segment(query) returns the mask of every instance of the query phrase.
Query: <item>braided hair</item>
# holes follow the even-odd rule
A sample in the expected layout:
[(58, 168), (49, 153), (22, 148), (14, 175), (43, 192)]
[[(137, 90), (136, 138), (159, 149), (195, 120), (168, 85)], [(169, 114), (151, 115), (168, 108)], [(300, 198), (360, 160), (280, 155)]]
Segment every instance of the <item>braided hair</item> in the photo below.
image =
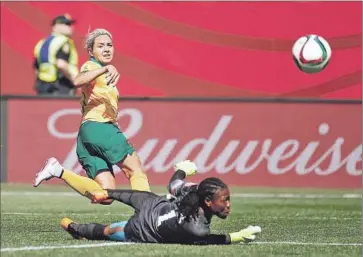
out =
[(178, 209), (181, 214), (188, 220), (194, 218), (194, 219), (198, 217), (199, 207), (201, 206), (205, 206), (205, 200), (207, 199), (211, 200), (216, 192), (217, 190), (227, 188), (227, 185), (223, 181), (219, 179), (214, 177), (209, 178), (205, 179), (197, 186), (192, 186), (189, 191), (185, 192), (180, 198), (177, 202)]

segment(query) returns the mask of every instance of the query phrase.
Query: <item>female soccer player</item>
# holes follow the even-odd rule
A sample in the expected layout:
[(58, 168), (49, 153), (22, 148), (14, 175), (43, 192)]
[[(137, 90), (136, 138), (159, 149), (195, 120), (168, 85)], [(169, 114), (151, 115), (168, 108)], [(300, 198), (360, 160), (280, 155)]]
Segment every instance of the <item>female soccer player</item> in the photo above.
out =
[(195, 173), (196, 169), (195, 164), (187, 160), (176, 165), (177, 170), (170, 182), (169, 189), (174, 192), (177, 192), (174, 199), (169, 199), (165, 196), (158, 196), (150, 192), (143, 192), (131, 190), (104, 190), (90, 193), (92, 197), (93, 202), (103, 201), (105, 199), (111, 199), (119, 201), (128, 205), (135, 209), (135, 213), (129, 220), (111, 224), (107, 226), (95, 223), (87, 224), (79, 224), (74, 222), (68, 218), (63, 218), (61, 222), (61, 226), (76, 239), (85, 238), (91, 240), (102, 240), (125, 241), (149, 243), (169, 243), (192, 244), (228, 244), (240, 242), (248, 243), (256, 238), (256, 234), (261, 233), (261, 228), (257, 226), (250, 226), (238, 232), (222, 235), (210, 234), (210, 227), (211, 220), (214, 215), (225, 220), (229, 214), (231, 205), (230, 202), (230, 193), (227, 185), (217, 178), (208, 178), (202, 181), (199, 185), (184, 183), (183, 179), (188, 175)]
[[(139, 158), (133, 147), (128, 141), (120, 130), (117, 122), (118, 108), (118, 91), (116, 86), (120, 76), (116, 68), (111, 64), (114, 54), (114, 48), (111, 33), (104, 29), (96, 29), (88, 34), (85, 44), (87, 50), (90, 58), (82, 67), (80, 73), (74, 80), (75, 87), (82, 87), (82, 96), (81, 100), (82, 114), (82, 120), (77, 139), (77, 155), (79, 161), (89, 178), (83, 177), (63, 168), (55, 158), (48, 159), (45, 166), (36, 176), (34, 183), (35, 188), (43, 181), (55, 177), (61, 178), (73, 188), (83, 195), (90, 191), (105, 189), (116, 189), (116, 184), (113, 172), (112, 165), (118, 165), (130, 181), (131, 188), (135, 190), (146, 191), (150, 191), (148, 180), (140, 162)], [(113, 200), (105, 200), (100, 203), (109, 204)]]

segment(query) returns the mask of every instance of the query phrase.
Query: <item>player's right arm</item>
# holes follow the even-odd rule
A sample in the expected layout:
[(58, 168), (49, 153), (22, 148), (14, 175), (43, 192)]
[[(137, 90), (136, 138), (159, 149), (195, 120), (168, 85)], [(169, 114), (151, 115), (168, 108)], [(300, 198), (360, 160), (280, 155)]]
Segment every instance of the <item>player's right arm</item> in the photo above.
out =
[(103, 74), (107, 72), (107, 70), (106, 66), (92, 69), (93, 68), (88, 66), (87, 64), (83, 66), (80, 73), (74, 78), (73, 82), (75, 86), (76, 87), (80, 87), (84, 86), (89, 85), (91, 81), (92, 81)]
[(258, 226), (250, 226), (237, 232), (230, 233), (226, 234), (210, 234), (208, 229), (202, 226), (203, 225), (196, 226), (193, 224), (195, 226), (184, 226), (184, 229), (189, 232), (190, 235), (187, 237), (185, 243), (187, 244), (210, 245), (220, 245), (240, 243), (247, 243), (251, 242), (255, 240), (257, 235), (261, 232), (261, 228)]
[(109, 65), (101, 67), (96, 66), (89, 63), (87, 63), (82, 66), (81, 71), (75, 78), (73, 82), (75, 86), (76, 87), (80, 87), (85, 86), (90, 84), (90, 82), (107, 72), (112, 72), (115, 70), (115, 66)]
[(184, 220), (181, 226), (188, 236), (183, 236), (182, 243), (189, 244), (207, 245), (211, 244), (216, 245), (231, 244), (231, 238), (229, 234), (210, 234), (210, 224), (202, 214), (197, 217), (193, 217), (188, 220)]

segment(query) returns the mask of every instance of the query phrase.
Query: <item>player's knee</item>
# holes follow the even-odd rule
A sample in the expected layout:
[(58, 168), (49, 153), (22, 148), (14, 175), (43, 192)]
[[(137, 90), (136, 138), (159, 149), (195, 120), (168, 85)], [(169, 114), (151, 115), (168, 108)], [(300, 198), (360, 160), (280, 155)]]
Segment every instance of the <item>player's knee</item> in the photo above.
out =
[[(116, 184), (115, 179), (110, 172), (105, 172), (107, 173), (102, 173), (98, 175), (95, 179), (95, 180), (102, 188), (103, 189), (116, 189)], [(114, 199), (106, 199), (98, 203), (104, 205), (108, 205), (112, 204), (113, 200)]]
[(142, 166), (142, 165), (138, 156), (135, 151), (132, 155), (128, 155), (124, 160), (117, 164), (122, 170), (128, 178), (129, 178), (139, 173), (144, 174), (146, 173)]
[(102, 188), (103, 189), (116, 189), (116, 182), (114, 176), (110, 173), (112, 172), (103, 172), (105, 173), (100, 173), (100, 174), (96, 176), (95, 180)]
[(124, 167), (121, 168), (121, 169), (124, 174), (128, 180), (129, 178), (130, 180), (131, 175), (131, 171), (128, 169)]

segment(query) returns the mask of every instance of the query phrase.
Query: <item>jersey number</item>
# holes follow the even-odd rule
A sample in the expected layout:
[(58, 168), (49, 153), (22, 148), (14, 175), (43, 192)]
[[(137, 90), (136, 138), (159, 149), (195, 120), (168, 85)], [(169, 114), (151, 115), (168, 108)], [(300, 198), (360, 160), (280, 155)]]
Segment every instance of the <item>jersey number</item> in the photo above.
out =
[(165, 214), (158, 217), (158, 222), (157, 226), (159, 227), (162, 223), (163, 222), (173, 218), (176, 217), (176, 213), (175, 210), (174, 210), (170, 211), (171, 212)]

